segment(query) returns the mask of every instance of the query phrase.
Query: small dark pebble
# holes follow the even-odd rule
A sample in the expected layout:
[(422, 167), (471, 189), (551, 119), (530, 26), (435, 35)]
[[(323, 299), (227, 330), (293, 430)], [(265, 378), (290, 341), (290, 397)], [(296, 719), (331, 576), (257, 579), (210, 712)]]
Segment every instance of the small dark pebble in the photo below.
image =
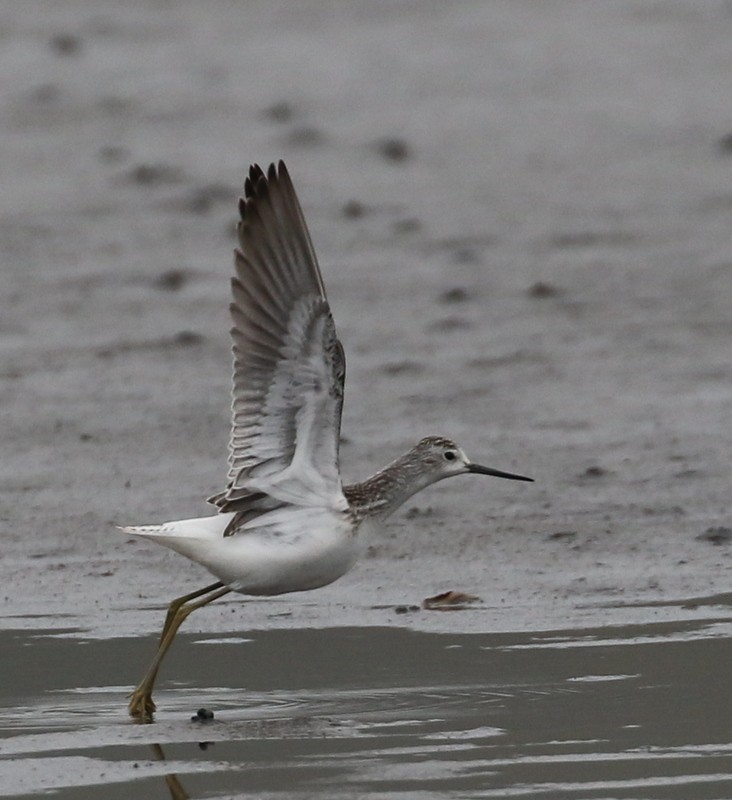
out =
[(189, 280), (189, 274), (185, 269), (173, 268), (162, 273), (155, 278), (154, 282), (154, 286), (160, 289), (175, 291), (180, 289)]
[(601, 477), (606, 474), (606, 470), (599, 466), (589, 466), (583, 474), (586, 477)]
[(724, 527), (710, 527), (703, 533), (697, 536), (697, 540), (706, 541), (716, 545), (726, 544), (732, 542), (732, 528)]
[(198, 722), (208, 722), (214, 719), (214, 712), (208, 709), (204, 708), (199, 708), (195, 715), (191, 717), (191, 721)]
[(357, 200), (352, 199), (345, 203), (342, 208), (342, 213), (345, 218), (350, 219), (357, 219), (363, 217), (366, 212), (365, 206)]
[(558, 531), (549, 535), (548, 539), (554, 540), (567, 539), (572, 539), (577, 536), (577, 532), (573, 531)]
[(439, 297), (440, 302), (445, 303), (454, 303), (465, 302), (469, 297), (468, 293), (464, 288), (456, 287), (445, 291)]
[(413, 613), (419, 611), (421, 607), (414, 605), (399, 605), (394, 607), (394, 612), (397, 614), (402, 614)]
[(732, 133), (729, 133), (720, 138), (718, 145), (721, 152), (726, 155), (732, 155)]
[(558, 296), (559, 292), (558, 288), (549, 283), (541, 282), (536, 282), (526, 291), (529, 297), (541, 299)]
[(204, 341), (204, 337), (201, 333), (185, 330), (177, 333), (174, 337), (174, 342), (179, 345), (188, 346), (198, 345)]
[(704, 474), (702, 472), (696, 469), (685, 469), (677, 472), (673, 474), (673, 478), (684, 479), (692, 479), (697, 478), (702, 476)]
[(129, 173), (129, 178), (135, 183), (146, 186), (150, 186), (174, 183), (179, 182), (182, 178), (180, 170), (170, 165), (160, 164), (141, 164), (132, 168)]
[(81, 38), (76, 35), (68, 33), (60, 33), (52, 36), (49, 41), (49, 46), (57, 56), (69, 56), (77, 54), (81, 48)]
[(375, 144), (377, 152), (384, 158), (389, 161), (396, 162), (402, 162), (408, 160), (412, 154), (411, 149), (405, 140), (395, 137), (390, 137), (377, 141)]

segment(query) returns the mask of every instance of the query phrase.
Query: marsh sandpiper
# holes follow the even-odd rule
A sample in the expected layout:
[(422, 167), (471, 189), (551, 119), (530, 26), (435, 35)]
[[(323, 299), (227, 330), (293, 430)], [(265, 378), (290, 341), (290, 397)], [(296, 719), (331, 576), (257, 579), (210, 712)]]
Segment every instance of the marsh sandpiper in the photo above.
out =
[(171, 602), (154, 659), (130, 698), (129, 714), (142, 721), (151, 721), (156, 708), (151, 695), (160, 665), (182, 622), (191, 612), (231, 592), (258, 597), (314, 589), (333, 582), (351, 569), (363, 548), (367, 533), (417, 492), (442, 479), (463, 474), (478, 474), (523, 481), (532, 479), (474, 464), (456, 443), (441, 436), (428, 436), (366, 481), (343, 487), (339, 467), (339, 439), (345, 375), (345, 360), (303, 214), (286, 167), (282, 161), (266, 171), (252, 165), (239, 206), (238, 239), (231, 306), (234, 373), (228, 479), (225, 490), (209, 499), (218, 511), (216, 515), (120, 530), (151, 539), (205, 566), (218, 581)]

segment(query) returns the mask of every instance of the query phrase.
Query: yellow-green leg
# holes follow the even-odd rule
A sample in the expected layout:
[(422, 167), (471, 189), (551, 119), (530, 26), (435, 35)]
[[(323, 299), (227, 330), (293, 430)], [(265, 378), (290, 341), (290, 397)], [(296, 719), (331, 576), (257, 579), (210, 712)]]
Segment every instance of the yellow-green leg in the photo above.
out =
[[(158, 649), (144, 677), (131, 694), (128, 709), (131, 716), (143, 722), (151, 722), (156, 707), (152, 697), (152, 691), (161, 663), (179, 628), (189, 614), (198, 609), (223, 596), (232, 590), (218, 582), (205, 588), (176, 599), (170, 604), (166, 617)], [(191, 602), (199, 597), (203, 599)]]
[(170, 603), (166, 615), (160, 638), (161, 643), (166, 634), (173, 618), (181, 606), (219, 588), (223, 587), (223, 583), (218, 582), (175, 599)]

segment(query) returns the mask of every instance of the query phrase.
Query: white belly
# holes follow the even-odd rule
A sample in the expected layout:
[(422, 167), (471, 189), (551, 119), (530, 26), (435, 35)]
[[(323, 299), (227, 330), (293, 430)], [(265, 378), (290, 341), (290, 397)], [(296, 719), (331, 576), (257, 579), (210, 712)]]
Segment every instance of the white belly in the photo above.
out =
[(137, 529), (138, 534), (154, 540), (203, 565), (215, 576), (234, 591), (251, 595), (271, 595), (312, 589), (332, 583), (352, 568), (363, 549), (363, 537), (354, 532), (346, 513), (326, 509), (289, 506), (256, 518), (235, 535), (224, 538), (223, 531), (231, 518), (231, 514), (168, 523), (155, 530)]
[(350, 570), (356, 562), (362, 550), (359, 539), (345, 525), (343, 530), (326, 530), (312, 531), (290, 540), (273, 539), (267, 532), (263, 535), (257, 532), (244, 533), (225, 539), (224, 544), (229, 550), (226, 562), (213, 572), (227, 585), (235, 591), (253, 595), (271, 595), (317, 588), (333, 582)]

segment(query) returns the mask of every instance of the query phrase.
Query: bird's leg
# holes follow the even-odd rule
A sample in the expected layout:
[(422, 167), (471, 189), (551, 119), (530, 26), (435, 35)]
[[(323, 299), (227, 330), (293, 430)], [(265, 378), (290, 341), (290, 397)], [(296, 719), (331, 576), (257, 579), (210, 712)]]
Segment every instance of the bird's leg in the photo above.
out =
[(167, 632), (173, 618), (181, 606), (210, 592), (223, 586), (222, 582), (217, 582), (208, 586), (173, 600), (169, 605), (159, 640), (161, 644)]
[[(128, 708), (130, 716), (137, 718), (143, 722), (151, 722), (156, 707), (152, 697), (152, 691), (160, 665), (180, 626), (190, 613), (229, 593), (230, 589), (219, 582), (204, 589), (174, 600), (170, 605), (159, 647), (144, 677), (131, 694)], [(189, 601), (203, 595), (202, 599), (195, 602)]]

